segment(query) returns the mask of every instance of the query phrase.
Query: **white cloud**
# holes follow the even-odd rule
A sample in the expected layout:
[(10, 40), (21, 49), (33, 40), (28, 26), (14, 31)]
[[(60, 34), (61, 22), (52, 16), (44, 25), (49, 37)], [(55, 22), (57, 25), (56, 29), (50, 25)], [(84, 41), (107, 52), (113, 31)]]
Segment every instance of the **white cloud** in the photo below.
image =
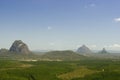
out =
[(47, 29), (50, 30), (53, 28), (50, 26), (48, 26)]
[(95, 6), (97, 5), (93, 3), (91, 4), (85, 5), (84, 8), (96, 7)]
[(105, 45), (104, 48), (107, 48), (109, 50), (120, 50), (120, 44), (119, 44), (115, 43), (117, 44)]
[(112, 45), (107, 46), (110, 48), (120, 48), (120, 44), (114, 44)]
[(90, 4), (90, 7), (95, 7), (96, 5), (97, 4), (92, 4), (94, 3)]
[(115, 18), (114, 21), (116, 22), (120, 22), (120, 16), (119, 18)]

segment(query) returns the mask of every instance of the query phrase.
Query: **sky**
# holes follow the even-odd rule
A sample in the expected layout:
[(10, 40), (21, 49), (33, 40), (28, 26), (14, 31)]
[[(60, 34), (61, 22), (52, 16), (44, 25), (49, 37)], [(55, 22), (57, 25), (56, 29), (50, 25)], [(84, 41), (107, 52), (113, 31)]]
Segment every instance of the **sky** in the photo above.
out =
[(100, 50), (104, 47), (109, 50), (120, 50), (120, 0), (0, 0), (0, 48), (5, 48), (9, 49), (12, 43), (16, 40), (21, 40), (27, 44), (31, 50), (61, 50), (76, 49), (82, 45), (84, 44), (93, 50)]

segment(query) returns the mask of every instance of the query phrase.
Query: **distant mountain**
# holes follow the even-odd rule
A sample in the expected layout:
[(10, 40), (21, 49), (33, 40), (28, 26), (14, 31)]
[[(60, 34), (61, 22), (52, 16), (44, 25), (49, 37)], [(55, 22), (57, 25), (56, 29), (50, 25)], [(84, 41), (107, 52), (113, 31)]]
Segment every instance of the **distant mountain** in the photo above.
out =
[(92, 53), (92, 52), (87, 46), (83, 45), (81, 47), (77, 49), (77, 53)]
[[(97, 58), (106, 59), (120, 59), (120, 54), (118, 53), (113, 53), (107, 54), (105, 53), (110, 53), (104, 48), (99, 52), (95, 51), (95, 53), (92, 52), (88, 47), (84, 45), (79, 48), (78, 48), (76, 52), (70, 50), (60, 51), (51, 51), (45, 52), (47, 51), (39, 52), (36, 51), (36, 52), (33, 51), (32, 53), (29, 49), (27, 45), (27, 43), (26, 45), (23, 41), (19, 40), (15, 40), (9, 50), (4, 48), (0, 49), (0, 59), (17, 60), (34, 60), (49, 61), (72, 61), (84, 59), (88, 59), (92, 58), (91, 59), (95, 58), (99, 59)], [(90, 54), (91, 53), (93, 54)], [(100, 53), (102, 54), (99, 54)]]
[(108, 53), (104, 47), (99, 53), (104, 54), (109, 53), (109, 51)]
[(2, 48), (0, 49), (0, 53), (7, 53), (8, 51), (8, 49)]
[(9, 51), (11, 52), (18, 53), (29, 54), (30, 52), (30, 51), (28, 47), (25, 43), (20, 40), (15, 40), (11, 47), (10, 47)]
[(85, 56), (81, 55), (69, 50), (65, 51), (52, 51), (48, 52), (43, 55), (42, 56), (43, 59), (58, 60), (79, 60), (85, 58)]

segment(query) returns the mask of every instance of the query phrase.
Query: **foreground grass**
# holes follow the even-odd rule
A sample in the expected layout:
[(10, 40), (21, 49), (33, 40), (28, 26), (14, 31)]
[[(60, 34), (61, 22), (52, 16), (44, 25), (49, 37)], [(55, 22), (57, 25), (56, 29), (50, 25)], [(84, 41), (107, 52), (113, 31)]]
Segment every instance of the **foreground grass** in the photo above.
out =
[(0, 63), (0, 80), (120, 80), (120, 61), (104, 60), (90, 60), (72, 61), (63, 61), (59, 62), (55, 61), (41, 61), (33, 62), (19, 61), (15, 61), (1, 60)]

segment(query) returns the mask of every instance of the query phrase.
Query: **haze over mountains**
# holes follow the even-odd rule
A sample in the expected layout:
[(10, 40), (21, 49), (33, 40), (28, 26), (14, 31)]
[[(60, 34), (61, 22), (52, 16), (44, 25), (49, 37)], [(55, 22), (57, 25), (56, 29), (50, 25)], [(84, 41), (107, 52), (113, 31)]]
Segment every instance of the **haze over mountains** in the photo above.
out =
[[(3, 48), (2, 49), (1, 47), (0, 52), (6, 52), (7, 51), (17, 53), (19, 53), (28, 54), (32, 52), (29, 50), (29, 48), (26, 43), (25, 43), (21, 40), (15, 40), (12, 44), (10, 48), (8, 49), (10, 50)], [(76, 52), (79, 53), (95, 53), (85, 45), (82, 45), (82, 46), (78, 48)], [(104, 47), (102, 51), (99, 51), (99, 53), (108, 53)], [(47, 51), (43, 50), (42, 52), (48, 52), (51, 50), (45, 50)], [(38, 50), (38, 52), (39, 52), (39, 51)]]
[(57, 51), (50, 51), (44, 52), (40, 53), (42, 52), (36, 52), (38, 53), (30, 51), (29, 48), (26, 43), (25, 43), (21, 40), (15, 40), (8, 51), (8, 49), (3, 49), (5, 48), (0, 49), (0, 58), (9, 59), (18, 59), (22, 60), (20, 59), (25, 60), (31, 59), (44, 60), (50, 60), (48, 61), (55, 60), (55, 61), (58, 60), (56, 61), (60, 60), (58, 61), (65, 60), (75, 60), (86, 59), (86, 57), (90, 57), (105, 58), (115, 58), (119, 59), (120, 54), (110, 53), (104, 48), (102, 48), (104, 49), (100, 51), (95, 53), (96, 52), (94, 52), (85, 45), (83, 45), (76, 50), (78, 51), (67, 50), (61, 51), (55, 50)]

